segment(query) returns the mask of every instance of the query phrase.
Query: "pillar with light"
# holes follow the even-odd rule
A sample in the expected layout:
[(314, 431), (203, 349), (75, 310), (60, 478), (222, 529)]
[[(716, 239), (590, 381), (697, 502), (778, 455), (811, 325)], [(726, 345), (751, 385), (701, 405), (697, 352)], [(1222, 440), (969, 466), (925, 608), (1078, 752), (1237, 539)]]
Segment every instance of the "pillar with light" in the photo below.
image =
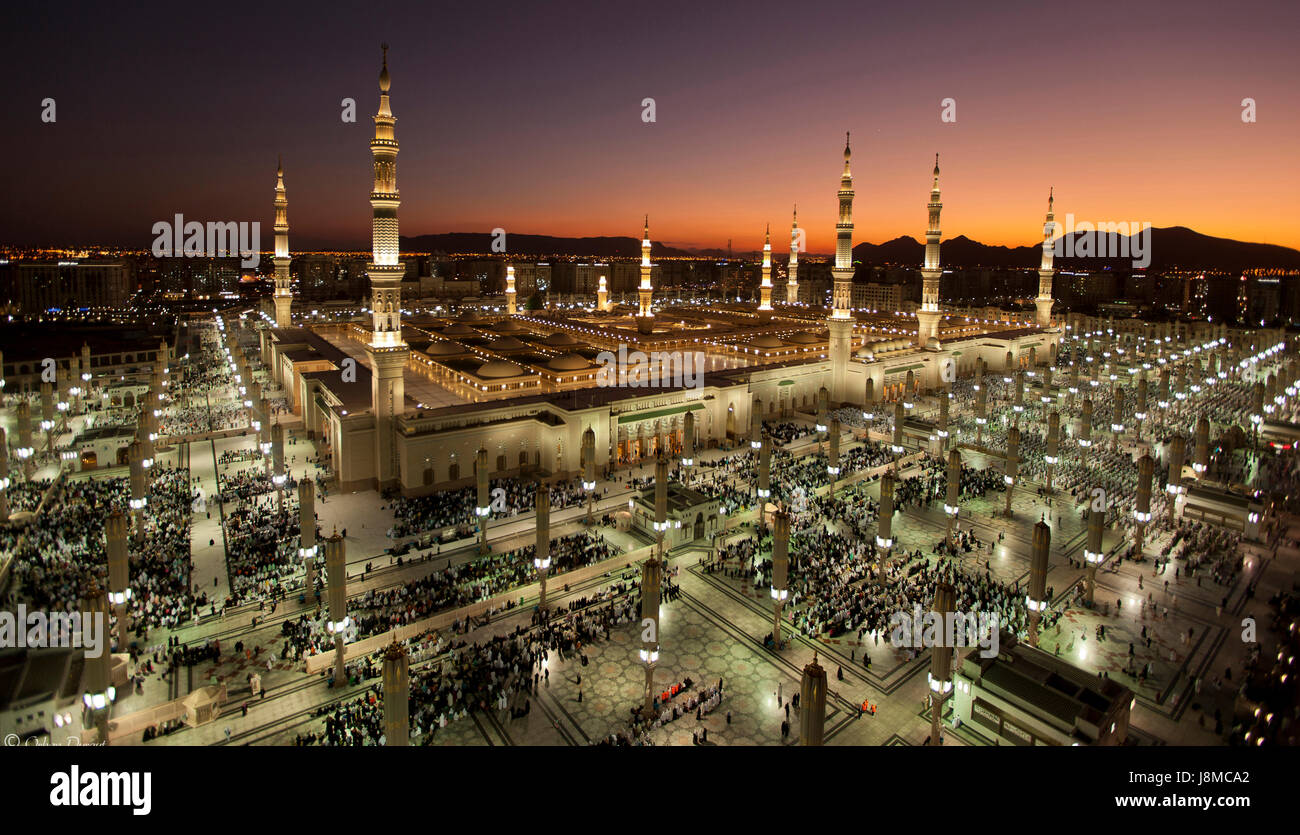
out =
[(935, 630), (940, 637), (936, 645), (931, 647), (931, 661), (928, 682), (931, 722), (930, 747), (942, 746), (942, 715), (944, 705), (951, 695), (953, 687), (951, 669), (954, 647), (948, 643), (948, 631), (945, 627), (955, 609), (956, 595), (954, 587), (946, 582), (939, 582), (936, 587), (931, 609), (941, 627)]
[(1031, 559), (1027, 595), (1028, 623), (1027, 641), (1031, 646), (1038, 647), (1038, 625), (1049, 603), (1046, 597), (1046, 578), (1051, 537), (1050, 527), (1041, 519), (1033, 527), (1031, 546)]
[(800, 746), (820, 746), (824, 744), (824, 730), (828, 679), (826, 671), (818, 662), (818, 653), (814, 649), (814, 658), (804, 669), (801, 677), (800, 700)]
[(880, 480), (880, 503), (877, 524), (877, 535), (875, 541), (879, 566), (879, 572), (877, 576), (877, 584), (883, 584), (886, 569), (893, 544), (892, 531), (892, 518), (894, 510), (895, 475), (893, 469), (884, 471)]
[[(83, 727), (96, 729), (98, 743), (107, 744), (109, 737), (109, 720), (111, 707), (116, 695), (111, 679), (112, 654), (105, 647), (97, 657), (85, 656), (85, 666), (82, 675), (83, 690)], [(108, 621), (108, 598), (96, 581), (92, 580), (81, 590), (80, 625), (83, 637), (89, 628), (94, 628), (102, 636), (107, 635)], [(94, 623), (94, 627), (88, 627), (88, 623)]]
[[(1103, 489), (1101, 497), (1094, 497), (1088, 509), (1087, 536), (1084, 553), (1086, 565), (1085, 588), (1085, 602), (1091, 608), (1094, 603), (1095, 583), (1096, 571), (1106, 556), (1103, 550), (1102, 540), (1107, 512), (1107, 498)], [(1099, 501), (1101, 505), (1100, 509), (1096, 506)]]
[(475, 463), (476, 489), (476, 500), (475, 513), (478, 525), (478, 554), (483, 555), (489, 553), (489, 548), (487, 538), (490, 504), (487, 453), (486, 448), (480, 447), (476, 454)]
[(788, 588), (790, 516), (784, 509), (779, 509), (773, 514), (772, 577), (771, 594), (774, 606), (773, 637), (774, 645), (778, 650), (782, 644), (782, 611), (789, 594)]
[(1012, 499), (1018, 475), (1020, 430), (1013, 425), (1007, 432), (1007, 436), (1004, 473), (1004, 482), (1006, 486), (1006, 494), (1004, 515), (1010, 518), (1012, 514)]
[(327, 630), (333, 637), (335, 652), (334, 686), (340, 688), (347, 686), (345, 663), (345, 635), (350, 626), (350, 619), (347, 612), (347, 597), (346, 593), (347, 577), (345, 540), (336, 532), (325, 540), (325, 559), (326, 563), (328, 615)]
[(409, 720), (409, 702), (410, 694), (409, 671), (409, 656), (403, 644), (395, 640), (385, 650), (383, 658), (383, 714), (385, 747), (399, 747), (408, 746), (410, 741)]
[(106, 521), (105, 530), (108, 571), (108, 602), (114, 612), (116, 623), (114, 647), (117, 652), (127, 652), (127, 637), (131, 630), (129, 608), (132, 595), (129, 579), (128, 536), (128, 524), (125, 515), (115, 509), (109, 515)]
[(1177, 501), (1179, 496), (1185, 489), (1182, 484), (1182, 469), (1185, 461), (1186, 441), (1183, 436), (1177, 435), (1171, 440), (1169, 448), (1169, 469), (1166, 490), (1168, 494), (1167, 505), (1168, 513), (1167, 518), (1171, 523), (1175, 518)]
[(546, 483), (537, 483), (535, 490), (535, 503), (536, 531), (534, 565), (537, 572), (540, 589), (539, 608), (544, 611), (546, 606), (547, 578), (551, 564), (549, 544), (550, 540), (550, 528), (549, 515), (551, 506), (549, 488)]
[(1138, 480), (1136, 502), (1134, 513), (1135, 524), (1134, 531), (1134, 552), (1140, 561), (1143, 556), (1144, 540), (1146, 528), (1152, 518), (1151, 509), (1152, 487), (1154, 475), (1154, 461), (1149, 454), (1144, 454), (1138, 461)]
[(316, 580), (315, 558), (318, 552), (315, 513), (315, 487), (311, 479), (305, 478), (298, 482), (299, 516), (299, 541), (298, 556), (303, 565), (305, 576), (305, 591), (310, 596), (315, 596)]

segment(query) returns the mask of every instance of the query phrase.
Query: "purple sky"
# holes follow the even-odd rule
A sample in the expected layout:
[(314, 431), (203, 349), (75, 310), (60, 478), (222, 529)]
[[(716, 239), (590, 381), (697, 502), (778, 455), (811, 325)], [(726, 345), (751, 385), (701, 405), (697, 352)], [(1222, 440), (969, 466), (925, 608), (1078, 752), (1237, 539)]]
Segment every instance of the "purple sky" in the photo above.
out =
[[(6, 199), (0, 212), (0, 243), (150, 243), (152, 224), (180, 212), (192, 220), (260, 221), (269, 248), (276, 153), (285, 155), (292, 248), (369, 245), (370, 119), (376, 108), (381, 41), (390, 43), (403, 234), (486, 230), (559, 235), (639, 234), (642, 214), (650, 213), (652, 237), (681, 246), (757, 248), (768, 220), (780, 251), (796, 201), (813, 251), (831, 249), (843, 131), (853, 131), (857, 242), (923, 235), (933, 153), (942, 153), (945, 238), (962, 234), (990, 243), (1021, 244), (1038, 240), (1048, 186), (1056, 186), (1058, 218), (1185, 225), (1209, 234), (1298, 246), (1296, 139), (1300, 134), (1295, 40), (1300, 13), (1297, 2), (1089, 3), (769, 3), (356, 4), (336, 13), (323, 4), (41, 6), (9, 7), (2, 98)], [(940, 122), (940, 100), (956, 99), (957, 122)], [(41, 123), (41, 99), (57, 101), (57, 123)], [(641, 99), (656, 98), (657, 122), (641, 122)], [(340, 121), (342, 98), (356, 98), (357, 122)], [(1257, 100), (1257, 123), (1240, 120), (1245, 96)]]

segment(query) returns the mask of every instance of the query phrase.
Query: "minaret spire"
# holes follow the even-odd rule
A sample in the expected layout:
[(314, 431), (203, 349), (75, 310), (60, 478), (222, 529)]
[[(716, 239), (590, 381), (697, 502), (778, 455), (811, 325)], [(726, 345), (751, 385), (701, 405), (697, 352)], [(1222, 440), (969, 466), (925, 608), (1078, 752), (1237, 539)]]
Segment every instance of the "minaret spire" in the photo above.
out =
[(832, 273), (833, 280), (832, 311), (828, 321), (828, 351), (831, 367), (830, 397), (839, 404), (848, 400), (847, 383), (847, 371), (851, 352), (854, 322), (851, 310), (851, 290), (854, 271), (852, 261), (852, 242), (853, 228), (852, 209), (854, 193), (852, 180), (850, 135), (847, 131), (844, 152), (844, 167), (838, 194), (839, 212), (836, 227), (836, 253)]
[(1051, 326), (1052, 291), (1054, 272), (1054, 237), (1056, 226), (1054, 219), (1054, 187), (1049, 187), (1049, 200), (1043, 229), (1042, 258), (1039, 271), (1039, 291), (1035, 301), (1037, 313), (1036, 320), (1039, 327), (1046, 328)]
[(653, 330), (654, 316), (652, 303), (653, 289), (651, 282), (652, 265), (650, 260), (651, 254), (651, 243), (648, 228), (648, 213), (645, 218), (645, 223), (641, 248), (640, 283), (638, 290), (639, 300), (639, 309), (637, 321), (639, 331), (643, 333), (649, 333)]
[(795, 204), (792, 219), (789, 263), (788, 270), (789, 275), (786, 287), (786, 303), (792, 305), (798, 302), (798, 282), (797, 278), (798, 264), (799, 236), (797, 217), (797, 204)]
[(917, 345), (924, 348), (938, 340), (938, 323), (941, 316), (939, 302), (941, 274), (940, 245), (941, 238), (940, 217), (942, 207), (939, 183), (939, 156), (936, 152), (931, 194), (928, 209), (929, 217), (924, 258), (921, 272), (923, 281), (921, 306), (917, 313), (918, 328), (917, 333)]
[(288, 243), (287, 200), (281, 155), (277, 155), (277, 182), (275, 187), (274, 210), (275, 255), (273, 261), (275, 272), (273, 301), (277, 328), (291, 328), (292, 292), (290, 270), (291, 263)]
[(366, 266), (371, 286), (372, 331), (367, 350), (371, 361), (372, 381), (372, 411), (375, 421), (375, 483), (380, 488), (396, 483), (401, 476), (395, 439), (396, 420), (405, 411), (404, 370), (410, 350), (402, 338), (400, 284), (406, 268), (400, 260), (398, 213), (400, 198), (396, 178), (396, 157), (399, 150), (389, 95), (391, 80), (387, 64), (387, 44), (382, 44), (383, 60), (379, 80), (380, 102), (374, 119), (375, 133), (370, 145), (373, 159), (374, 180), (370, 198), (372, 209), (372, 261)]
[(850, 164), (851, 158), (850, 135), (846, 131), (846, 143), (844, 151), (844, 168), (838, 193), (839, 217), (836, 227), (837, 244), (835, 262), (832, 270), (834, 282), (832, 305), (833, 310), (831, 319), (851, 319), (851, 283), (853, 275), (852, 258), (852, 235), (853, 231), (852, 208), (854, 194)]
[(762, 271), (761, 275), (759, 312), (760, 318), (765, 319), (771, 316), (772, 308), (771, 299), (773, 287), (771, 280), (771, 256), (770, 223), (768, 223), (765, 230), (765, 241), (763, 252)]

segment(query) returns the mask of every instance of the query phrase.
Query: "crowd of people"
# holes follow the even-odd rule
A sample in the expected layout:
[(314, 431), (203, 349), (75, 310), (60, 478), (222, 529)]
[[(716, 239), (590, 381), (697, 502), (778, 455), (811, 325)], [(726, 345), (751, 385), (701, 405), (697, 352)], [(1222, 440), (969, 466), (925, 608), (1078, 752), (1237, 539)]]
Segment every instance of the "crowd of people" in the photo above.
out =
[[(439, 491), (425, 496), (413, 497), (395, 496), (392, 500), (395, 523), (387, 534), (395, 539), (450, 527), (471, 524), (476, 521), (477, 487), (470, 487)], [(504, 495), (504, 507), (493, 505), (489, 519), (503, 519), (534, 511), (536, 501), (535, 496), (536, 482), (514, 478), (491, 479), (489, 495), (494, 498)], [(587, 493), (581, 489), (581, 480), (575, 479), (550, 484), (551, 510), (556, 510), (581, 505), (587, 501)]]
[[(51, 611), (78, 611), (83, 590), (92, 580), (108, 591), (106, 519), (115, 510), (128, 515), (129, 481), (124, 478), (60, 480), (40, 518), (20, 531), (7, 531), (9, 548), (15, 548), (14, 583), (9, 597), (35, 608)], [(128, 517), (128, 549), (130, 601), (130, 622), (137, 636), (152, 628), (176, 626), (191, 619), (197, 604), (190, 582), (190, 516), (193, 497), (187, 470), (156, 466), (150, 470), (147, 506), (136, 513), (143, 513), (143, 533), (138, 533)]]
[[(434, 661), (411, 672), (409, 704), (410, 733), (422, 745), (434, 744), (440, 731), (475, 710), (497, 712), (502, 719), (526, 715), (540, 688), (549, 686), (550, 671), (545, 664), (553, 652), (563, 661), (566, 657), (585, 658), (584, 647), (610, 638), (612, 631), (637, 621), (636, 584), (622, 581), (585, 599), (582, 605), (555, 615), (532, 627), (517, 627), (513, 633), (471, 643), (441, 638)], [(377, 682), (364, 697), (320, 711), (324, 730), (297, 736), (299, 745), (378, 745), (383, 743), (383, 689)]]

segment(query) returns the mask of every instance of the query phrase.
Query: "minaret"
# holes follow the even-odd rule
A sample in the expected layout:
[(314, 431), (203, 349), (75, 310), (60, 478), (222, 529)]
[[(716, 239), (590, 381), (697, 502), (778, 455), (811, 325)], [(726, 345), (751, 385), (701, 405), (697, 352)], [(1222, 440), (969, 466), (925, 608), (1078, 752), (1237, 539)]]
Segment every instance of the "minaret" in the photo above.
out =
[(765, 242), (764, 246), (760, 290), (760, 303), (758, 309), (760, 313), (760, 318), (770, 318), (772, 310), (772, 294), (773, 286), (771, 280), (771, 256), (770, 223), (765, 231)]
[(275, 235), (275, 255), (273, 262), (275, 271), (274, 288), (275, 321), (278, 328), (291, 328), (291, 313), (292, 297), (288, 238), (287, 201), (282, 164), (278, 161), (274, 203), (275, 209), (274, 231)]
[(516, 290), (514, 269), (513, 265), (507, 265), (506, 284), (505, 292), (508, 315), (513, 316), (517, 314), (517, 294)]
[(788, 270), (789, 274), (786, 289), (786, 303), (792, 305), (798, 302), (798, 282), (797, 278), (798, 268), (798, 252), (799, 236), (797, 220), (797, 204), (794, 209), (792, 220), (790, 254)]
[(649, 333), (653, 330), (654, 316), (652, 304), (653, 288), (651, 282), (651, 275), (652, 267), (650, 259), (651, 249), (651, 243), (648, 230), (648, 214), (645, 219), (641, 251), (639, 298), (639, 311), (637, 319), (638, 330), (642, 333)]
[(400, 199), (396, 181), (396, 157), (398, 150), (389, 98), (390, 78), (386, 62), (387, 45), (385, 43), (383, 66), (379, 77), (380, 105), (375, 118), (375, 137), (370, 144), (374, 162), (374, 185), (370, 200), (373, 211), (372, 234), (372, 262), (367, 265), (372, 291), (371, 303), (373, 326), (371, 341), (367, 348), (372, 368), (372, 409), (375, 421), (375, 480), (380, 489), (397, 481), (399, 470), (395, 440), (394, 418), (404, 412), (404, 370), (410, 350), (401, 338), (400, 286), (405, 267), (399, 260), (398, 210)]
[(926, 245), (922, 270), (922, 302), (917, 314), (917, 345), (925, 348), (938, 340), (938, 323), (941, 316), (939, 304), (941, 270), (940, 251), (941, 232), (940, 227), (940, 216), (942, 205), (940, 198), (938, 154), (936, 154), (932, 188), (928, 210), (928, 227), (926, 235)]
[(851, 287), (853, 275), (852, 254), (852, 235), (853, 231), (852, 206), (854, 193), (850, 166), (851, 150), (847, 132), (844, 153), (844, 167), (838, 192), (839, 212), (836, 228), (836, 255), (832, 272), (833, 280), (832, 313), (828, 320), (828, 343), (831, 366), (830, 396), (839, 404), (848, 398), (846, 382), (852, 344), (853, 320), (851, 309)]
[(1042, 328), (1050, 327), (1053, 302), (1052, 289), (1054, 273), (1053, 264), (1054, 252), (1053, 239), (1055, 228), (1053, 205), (1054, 199), (1054, 189), (1049, 189), (1049, 201), (1044, 226), (1044, 240), (1042, 246), (1042, 258), (1039, 273), (1039, 291), (1035, 303), (1037, 310), (1037, 325)]

